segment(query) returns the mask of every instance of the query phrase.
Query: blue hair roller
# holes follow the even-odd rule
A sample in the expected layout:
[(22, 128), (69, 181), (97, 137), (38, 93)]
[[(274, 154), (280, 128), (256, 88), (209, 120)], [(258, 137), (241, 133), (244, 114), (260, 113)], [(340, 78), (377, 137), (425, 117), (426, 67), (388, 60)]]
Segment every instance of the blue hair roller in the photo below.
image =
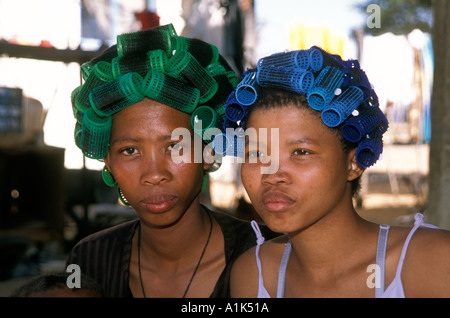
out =
[(237, 122), (241, 120), (245, 117), (246, 113), (246, 107), (241, 104), (237, 99), (235, 95), (236, 94), (231, 93), (226, 102), (225, 111), (225, 115), (227, 119), (228, 119), (232, 122)]
[(363, 70), (359, 69), (359, 67), (353, 67), (348, 69), (346, 73), (346, 77), (343, 84), (344, 87), (348, 85), (352, 86), (356, 86), (363, 90), (364, 95), (364, 99), (366, 99), (370, 96), (372, 89), (371, 85), (367, 77), (367, 76)]
[(229, 146), (227, 149), (226, 155), (231, 155), (231, 156), (243, 158), (244, 154), (245, 143), (245, 139), (239, 136), (235, 133), (230, 134), (226, 133), (227, 140), (230, 142)]
[(212, 142), (212, 146), (215, 152), (220, 155), (225, 155), (229, 152), (228, 150), (232, 144), (228, 137), (226, 133), (220, 133), (215, 136)]
[(234, 156), (241, 158), (245, 157), (244, 156), (245, 144), (245, 139), (240, 137), (236, 135), (234, 137), (234, 148), (233, 146), (234, 152)]
[(323, 66), (329, 66), (336, 67), (340, 69), (345, 69), (345, 65), (344, 62), (340, 56), (338, 55), (331, 54), (327, 52), (321, 48), (317, 46), (313, 46), (312, 48), (319, 50), (322, 56), (323, 60)]
[[(313, 109), (320, 112), (323, 123), (329, 127), (336, 127), (341, 130), (343, 137), (357, 147), (356, 158), (362, 167), (368, 167), (374, 164), (379, 158), (382, 152), (383, 145), (382, 136), (388, 127), (388, 121), (379, 107), (378, 98), (364, 71), (362, 71), (357, 60), (344, 60), (338, 55), (331, 54), (319, 47), (313, 45), (310, 49), (278, 53), (262, 58), (258, 61), (256, 69), (249, 70), (249, 72), (256, 72), (256, 83), (262, 92), (266, 87), (277, 88), (305, 95), (309, 105)], [(248, 114), (235, 117), (235, 113), (242, 113), (236, 105), (243, 106), (241, 101), (245, 102), (244, 98), (233, 99), (229, 98), (226, 104), (229, 113), (224, 120), (223, 125), (224, 129), (240, 127), (244, 130)], [(239, 138), (233, 135), (227, 138), (229, 145), (224, 153), (234, 156), (240, 152)], [(251, 95), (260, 98), (255, 93)], [(247, 112), (250, 108), (244, 107)], [(243, 82), (247, 82), (246, 78)]]
[(335, 127), (341, 124), (359, 105), (364, 99), (364, 95), (361, 89), (354, 86), (350, 86), (343, 91), (338, 97), (334, 99), (328, 108), (324, 109), (321, 115), (323, 121), (327, 126), (331, 127)]
[(379, 107), (379, 102), (378, 97), (376, 93), (373, 89), (371, 89), (368, 97), (364, 100), (363, 105), (366, 107), (371, 107), (371, 106), (375, 107)]
[(291, 90), (295, 92), (302, 93), (309, 93), (314, 84), (314, 74), (308, 71), (302, 72), (297, 72), (299, 71), (295, 72), (292, 72), (291, 77)]
[(366, 168), (372, 166), (379, 158), (383, 150), (383, 146), (382, 135), (377, 133), (375, 133), (368, 137), (364, 139), (358, 144), (357, 149), (355, 154), (357, 162), (363, 167)]
[(222, 127), (223, 131), (225, 131), (229, 128), (234, 129), (236, 129), (240, 127), (243, 129), (245, 129), (246, 120), (242, 120), (239, 122), (232, 121), (230, 120), (225, 116), (224, 121), (223, 119)]
[(377, 107), (371, 106), (365, 106), (358, 110), (360, 115), (349, 118), (343, 126), (341, 130), (343, 135), (348, 141), (352, 142), (356, 142), (360, 141), (363, 137), (373, 132), (373, 131), (377, 131), (382, 134), (386, 131), (388, 127), (388, 123), (387, 119), (381, 109)]
[(316, 47), (311, 47), (308, 51), (310, 58), (309, 57), (310, 62), (309, 64), (309, 68), (315, 72), (319, 71), (322, 68), (323, 64), (323, 57), (321, 51)]
[(256, 72), (252, 71), (246, 73), (241, 82), (237, 85), (235, 95), (238, 102), (243, 105), (247, 106), (252, 104), (256, 101), (258, 94), (258, 86), (256, 80)]
[(273, 54), (269, 56), (260, 59), (257, 63), (258, 67), (262, 67), (270, 65), (289, 68), (300, 68), (306, 70), (309, 68), (310, 62), (310, 53), (306, 50), (295, 50), (297, 51), (292, 51)]
[(328, 66), (322, 70), (317, 78), (313, 87), (307, 97), (308, 102), (311, 107), (316, 110), (320, 111), (328, 106), (335, 95), (335, 90), (340, 87), (344, 79), (344, 75), (342, 71), (337, 68)]
[(222, 133), (217, 135), (216, 135), (212, 143), (213, 148), (216, 153), (223, 156), (228, 155), (242, 158), (244, 154), (245, 143), (245, 139), (238, 136), (237, 134)]
[(295, 92), (300, 93), (308, 93), (314, 85), (314, 75), (310, 71), (306, 71), (301, 69), (290, 69), (281, 67), (271, 66), (267, 66), (263, 67), (259, 67), (257, 73), (257, 83), (261, 86), (272, 86), (281, 88)]

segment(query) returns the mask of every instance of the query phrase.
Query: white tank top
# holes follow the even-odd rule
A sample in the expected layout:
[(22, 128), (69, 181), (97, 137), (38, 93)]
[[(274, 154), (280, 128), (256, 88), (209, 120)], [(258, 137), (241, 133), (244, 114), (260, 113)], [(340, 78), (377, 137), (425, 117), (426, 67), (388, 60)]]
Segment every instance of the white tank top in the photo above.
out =
[[(397, 267), (396, 274), (393, 280), (386, 290), (384, 288), (385, 266), (385, 261), (387, 242), (390, 226), (388, 225), (380, 225), (380, 229), (378, 239), (376, 262), (380, 271), (380, 286), (375, 288), (375, 298), (405, 298), (401, 277), (401, 273), (405, 256), (411, 239), (413, 235), (420, 226), (432, 228), (437, 228), (436, 226), (424, 223), (424, 216), (420, 213), (415, 214), (415, 222), (404, 243), (399, 262)], [(271, 297), (265, 288), (262, 273), (262, 265), (259, 256), (260, 247), (264, 242), (264, 238), (256, 222), (252, 220), (251, 225), (257, 237), (256, 256), (256, 260), (259, 273), (258, 290), (257, 298), (269, 298)], [(285, 245), (285, 249), (280, 264), (278, 276), (277, 293), (276, 298), (284, 298), (285, 278), (287, 265), (291, 251), (291, 243), (289, 240)]]

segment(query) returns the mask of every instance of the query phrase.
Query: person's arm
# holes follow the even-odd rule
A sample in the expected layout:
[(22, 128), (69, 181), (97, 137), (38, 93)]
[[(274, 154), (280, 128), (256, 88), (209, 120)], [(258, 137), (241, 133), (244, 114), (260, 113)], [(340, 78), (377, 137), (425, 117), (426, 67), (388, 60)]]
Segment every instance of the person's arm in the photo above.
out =
[(450, 232), (442, 230), (422, 229), (421, 227), (411, 241), (410, 248), (406, 254), (404, 266), (402, 272), (402, 277), (403, 285), (406, 297), (427, 297), (437, 298), (441, 297), (450, 298)]

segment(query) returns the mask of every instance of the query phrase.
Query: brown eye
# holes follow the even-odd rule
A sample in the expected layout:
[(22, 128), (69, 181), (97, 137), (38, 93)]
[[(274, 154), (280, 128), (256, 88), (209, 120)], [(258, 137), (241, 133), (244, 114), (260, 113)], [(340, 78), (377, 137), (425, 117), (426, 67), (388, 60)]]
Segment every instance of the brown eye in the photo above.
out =
[(249, 159), (250, 158), (261, 158), (265, 157), (265, 154), (264, 153), (260, 151), (255, 150), (253, 151), (249, 151), (247, 155)]
[(310, 152), (308, 150), (304, 149), (296, 149), (295, 151), (294, 149), (293, 155), (298, 155), (302, 156), (310, 154)]
[(183, 147), (184, 146), (180, 143), (174, 143), (170, 145), (169, 145), (168, 149), (171, 151), (180, 151)]
[(122, 153), (126, 155), (132, 155), (136, 153), (137, 149), (133, 147), (128, 147), (126, 148), (125, 148), (121, 150), (120, 149), (120, 153)]

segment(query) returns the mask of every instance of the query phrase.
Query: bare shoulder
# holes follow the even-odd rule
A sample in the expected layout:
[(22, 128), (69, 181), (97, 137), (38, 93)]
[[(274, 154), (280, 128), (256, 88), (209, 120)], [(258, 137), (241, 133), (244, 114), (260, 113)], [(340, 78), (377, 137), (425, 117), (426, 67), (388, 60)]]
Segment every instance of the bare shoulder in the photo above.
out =
[[(256, 245), (239, 256), (234, 263), (231, 272), (230, 282), (231, 298), (253, 298), (257, 296), (258, 290), (258, 285), (259, 273), (256, 258)], [(283, 250), (280, 250), (283, 241), (287, 241), (287, 237), (278, 237), (263, 243), (260, 248), (259, 257), (261, 261), (261, 264), (264, 281), (270, 283), (271, 279), (271, 272), (278, 258), (278, 267)]]
[(406, 254), (402, 275), (406, 297), (450, 297), (450, 231), (438, 229), (425, 228), (421, 227), (417, 231), (412, 238)]
[(253, 298), (257, 296), (258, 284), (258, 271), (256, 263), (256, 247), (253, 247), (248, 250), (240, 255), (235, 261), (232, 268), (231, 272), (230, 281), (230, 296), (233, 298)]
[[(440, 229), (422, 228), (418, 229), (411, 247), (414, 253), (417, 253), (423, 261), (429, 263), (438, 261), (441, 262), (446, 262), (450, 264), (450, 231)], [(428, 255), (431, 258), (427, 258)]]

